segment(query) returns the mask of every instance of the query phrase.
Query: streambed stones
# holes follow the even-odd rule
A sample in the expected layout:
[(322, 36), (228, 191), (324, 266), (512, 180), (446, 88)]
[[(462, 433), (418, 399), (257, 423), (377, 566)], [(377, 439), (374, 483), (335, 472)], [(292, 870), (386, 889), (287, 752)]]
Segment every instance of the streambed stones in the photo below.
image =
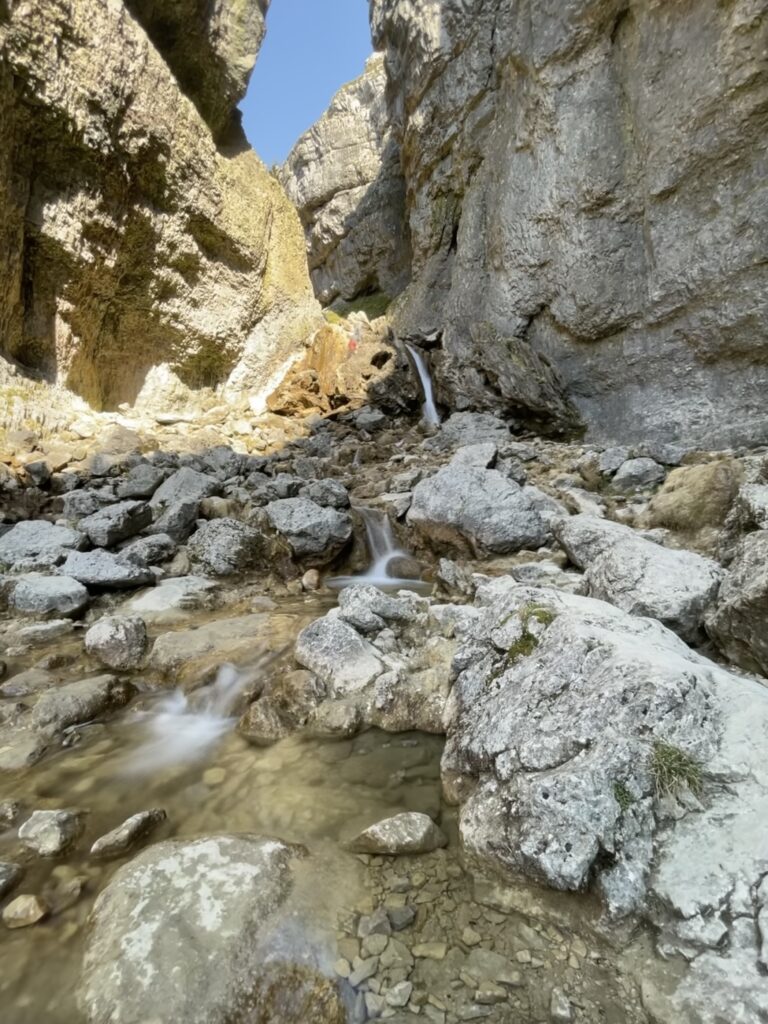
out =
[(390, 855), (427, 853), (446, 845), (447, 839), (443, 832), (428, 815), (417, 812), (404, 812), (371, 825), (346, 844), (352, 852)]

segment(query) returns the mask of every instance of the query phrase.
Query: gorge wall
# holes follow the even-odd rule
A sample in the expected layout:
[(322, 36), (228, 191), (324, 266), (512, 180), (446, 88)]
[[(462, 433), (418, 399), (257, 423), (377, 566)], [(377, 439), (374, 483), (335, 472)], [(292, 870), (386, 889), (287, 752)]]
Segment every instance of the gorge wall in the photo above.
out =
[(184, 402), (192, 389), (225, 384), (238, 389), (261, 387), (318, 322), (319, 310), (311, 293), (300, 222), (286, 195), (247, 144), (236, 120), (235, 105), (243, 96), (262, 36), (266, 0), (248, 4), (220, 0), (204, 9), (192, 0), (160, 4), (145, 0), (49, 0), (0, 2), (0, 247), (6, 268), (0, 288), (0, 354), (76, 392), (97, 408), (113, 408), (120, 403)]
[[(502, 407), (508, 415), (530, 410), (518, 367), (547, 376), (550, 363), (593, 438), (604, 440), (673, 440), (725, 445), (768, 440), (768, 419), (763, 398), (768, 380), (768, 303), (766, 283), (768, 192), (764, 147), (756, 144), (768, 127), (768, 64), (765, 60), (768, 15), (763, 0), (680, 0), (370, 0), (374, 46), (385, 53), (389, 118), (399, 146), (412, 257), (410, 285), (394, 311), (399, 333), (442, 332), (442, 349), (432, 354), (441, 398), (453, 408)], [(355, 272), (337, 288), (346, 295), (360, 286)], [(313, 271), (316, 283), (329, 272), (327, 263)], [(566, 425), (558, 398), (554, 425)]]

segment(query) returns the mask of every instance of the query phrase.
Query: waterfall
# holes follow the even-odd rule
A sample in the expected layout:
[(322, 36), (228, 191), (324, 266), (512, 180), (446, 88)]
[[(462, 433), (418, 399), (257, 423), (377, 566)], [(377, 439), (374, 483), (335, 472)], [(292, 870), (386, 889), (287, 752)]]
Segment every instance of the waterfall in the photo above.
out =
[(371, 562), (367, 570), (360, 575), (337, 577), (326, 580), (326, 584), (333, 589), (342, 589), (348, 586), (359, 585), (371, 585), (386, 590), (408, 589), (424, 593), (431, 593), (432, 585), (420, 579), (391, 576), (389, 570), (391, 563), (398, 558), (410, 559), (412, 556), (397, 545), (389, 518), (385, 512), (365, 507), (355, 507), (361, 517), (366, 529), (366, 540)]
[(410, 354), (417, 372), (425, 401), (422, 407), (422, 415), (424, 422), (430, 425), (440, 425), (440, 416), (435, 404), (431, 377), (425, 356), (418, 348), (408, 343), (404, 344)]
[(157, 702), (153, 709), (141, 715), (145, 731), (145, 739), (132, 753), (129, 760), (122, 766), (125, 775), (144, 775), (177, 765), (190, 765), (206, 760), (212, 749), (223, 736), (234, 728), (238, 702), (248, 686), (257, 680), (262, 672), (285, 652), (287, 648), (278, 652), (262, 654), (247, 670), (239, 670), (229, 663), (220, 667), (213, 683), (189, 694), (178, 688)]

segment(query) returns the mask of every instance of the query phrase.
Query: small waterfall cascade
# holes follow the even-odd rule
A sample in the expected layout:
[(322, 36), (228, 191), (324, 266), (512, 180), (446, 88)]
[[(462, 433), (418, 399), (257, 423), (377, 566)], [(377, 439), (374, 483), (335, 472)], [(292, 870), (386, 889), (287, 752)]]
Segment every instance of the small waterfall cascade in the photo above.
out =
[(422, 408), (422, 417), (425, 423), (435, 426), (441, 424), (440, 416), (435, 403), (431, 376), (427, 362), (423, 352), (415, 346), (408, 343), (404, 344), (410, 355), (417, 372), (424, 397), (424, 402)]
[(141, 715), (146, 738), (133, 751), (129, 761), (122, 765), (126, 775), (145, 775), (175, 766), (189, 766), (207, 760), (213, 748), (224, 735), (235, 727), (237, 703), (245, 691), (282, 652), (265, 654), (246, 670), (241, 671), (228, 663), (220, 667), (213, 683), (189, 694), (178, 688), (157, 702), (153, 708)]
[(337, 577), (326, 580), (326, 584), (333, 589), (340, 589), (355, 585), (372, 585), (384, 590), (410, 589), (422, 593), (429, 593), (432, 589), (432, 585), (420, 579), (390, 575), (391, 564), (397, 559), (409, 559), (413, 557), (397, 545), (389, 518), (385, 512), (367, 507), (355, 507), (365, 525), (367, 546), (371, 560), (370, 566), (364, 573), (356, 575)]

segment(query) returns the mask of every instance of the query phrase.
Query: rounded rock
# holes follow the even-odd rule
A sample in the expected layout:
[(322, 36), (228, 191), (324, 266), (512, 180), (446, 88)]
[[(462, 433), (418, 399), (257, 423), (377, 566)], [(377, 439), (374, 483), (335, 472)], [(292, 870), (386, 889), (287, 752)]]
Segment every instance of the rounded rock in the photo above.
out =
[(88, 654), (95, 658), (103, 665), (116, 670), (129, 670), (137, 667), (143, 659), (147, 644), (147, 634), (144, 620), (139, 616), (116, 616), (104, 616), (88, 630), (85, 636), (85, 647)]

